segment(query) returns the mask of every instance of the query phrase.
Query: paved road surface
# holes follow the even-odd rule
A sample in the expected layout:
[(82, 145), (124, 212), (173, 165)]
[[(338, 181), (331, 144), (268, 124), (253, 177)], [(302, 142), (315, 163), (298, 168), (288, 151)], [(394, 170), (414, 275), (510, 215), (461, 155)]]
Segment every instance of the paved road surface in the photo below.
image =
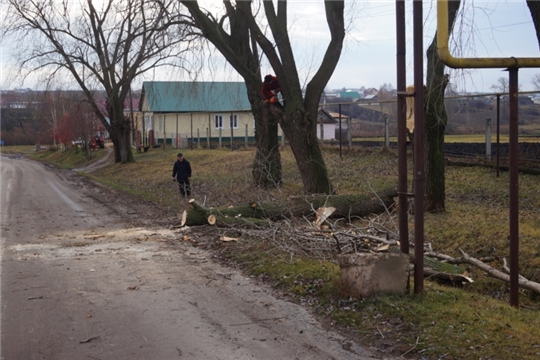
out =
[(102, 205), (71, 180), (75, 174), (57, 170), (21, 157), (2, 155), (0, 166), (1, 205), (0, 270), (1, 281), (0, 314), (1, 337), (0, 360), (67, 359), (101, 360), (174, 359), (372, 359), (371, 355), (351, 341), (335, 333), (327, 332), (301, 307), (272, 296), (269, 290), (256, 285), (239, 273), (211, 261), (211, 254), (182, 242), (182, 230), (134, 227), (128, 214)]

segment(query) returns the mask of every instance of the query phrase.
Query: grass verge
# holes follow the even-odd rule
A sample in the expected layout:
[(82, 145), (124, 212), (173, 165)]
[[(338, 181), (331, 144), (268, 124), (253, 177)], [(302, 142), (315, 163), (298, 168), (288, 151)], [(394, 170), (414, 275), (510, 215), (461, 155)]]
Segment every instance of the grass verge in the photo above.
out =
[[(478, 270), (470, 269), (475, 282), (464, 288), (452, 288), (426, 280), (423, 295), (381, 296), (358, 301), (343, 296), (339, 284), (339, 269), (335, 262), (293, 255), (273, 246), (269, 239), (243, 238), (237, 243), (218, 244), (223, 260), (236, 264), (253, 276), (268, 282), (288, 295), (295, 301), (310, 307), (334, 325), (359, 336), (361, 342), (379, 349), (382, 353), (406, 358), (449, 359), (540, 359), (540, 298), (527, 291), (520, 291), (520, 310), (508, 306), (508, 284), (494, 280)], [(500, 269), (504, 257), (508, 258), (508, 174), (503, 172), (497, 177), (487, 168), (449, 166), (446, 170), (446, 213), (439, 215), (425, 214), (425, 240), (437, 251), (459, 258), (459, 248), (476, 257), (488, 256), (494, 259), (491, 265)], [(194, 198), (208, 206), (227, 206), (258, 200), (267, 201), (301, 195), (302, 189), (299, 174), (290, 150), (282, 150), (283, 177), (284, 185), (278, 189), (263, 191), (252, 186), (250, 169), (254, 156), (254, 150), (188, 150), (184, 152), (193, 169), (192, 185)], [(160, 150), (135, 155), (137, 163), (123, 165), (113, 164), (92, 173), (93, 179), (180, 212), (189, 206), (179, 197), (176, 184), (170, 180), (177, 150)], [(345, 151), (343, 158), (336, 149), (325, 149), (325, 160), (334, 186), (340, 194), (366, 193), (396, 185), (397, 180), (397, 158), (395, 153), (372, 150)], [(519, 179), (520, 193), (520, 273), (532, 280), (540, 283), (540, 184), (538, 176), (521, 174)], [(64, 161), (74, 165), (70, 157), (48, 153), (39, 160), (60, 163)], [(408, 226), (413, 230), (413, 218)]]

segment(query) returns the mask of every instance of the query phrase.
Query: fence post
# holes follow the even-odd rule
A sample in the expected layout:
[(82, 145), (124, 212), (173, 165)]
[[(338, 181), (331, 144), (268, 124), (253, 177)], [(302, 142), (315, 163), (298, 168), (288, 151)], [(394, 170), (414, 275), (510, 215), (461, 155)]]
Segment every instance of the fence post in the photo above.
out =
[(342, 119), (341, 104), (339, 104), (339, 148), (340, 160), (342, 157)]
[(210, 149), (211, 130), (211, 115), (209, 112), (208, 117), (208, 127), (207, 131), (208, 139), (208, 148)]
[(389, 128), (388, 117), (385, 113), (384, 117), (385, 129), (385, 148), (388, 149), (389, 149)]
[(221, 150), (222, 146), (222, 130), (220, 127), (218, 131), (219, 143), (219, 147)]
[(486, 131), (485, 135), (486, 145), (486, 158), (487, 160), (491, 160), (492, 159), (491, 152), (491, 118), (486, 118)]
[(245, 127), (245, 146), (247, 150), (248, 147), (248, 124), (246, 124)]
[(166, 148), (166, 139), (167, 141), (166, 132), (166, 115), (163, 115), (163, 150), (167, 149)]
[(348, 149), (351, 150), (352, 148), (352, 131), (351, 126), (352, 128), (352, 121), (350, 116), (347, 121), (348, 137)]
[(231, 126), (231, 150), (234, 150), (234, 137), (233, 126)]
[(206, 128), (207, 138), (207, 145), (208, 149), (212, 148), (210, 146), (210, 137), (209, 128)]
[(197, 128), (197, 148), (200, 149), (201, 147), (200, 132), (199, 128)]

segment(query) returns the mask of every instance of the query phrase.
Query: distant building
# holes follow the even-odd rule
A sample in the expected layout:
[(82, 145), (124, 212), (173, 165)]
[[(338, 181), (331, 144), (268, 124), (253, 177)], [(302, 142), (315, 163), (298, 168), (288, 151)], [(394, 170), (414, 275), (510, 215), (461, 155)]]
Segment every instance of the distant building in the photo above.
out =
[(338, 97), (341, 98), (346, 99), (351, 101), (355, 101), (361, 98), (363, 98), (362, 97), (359, 92), (355, 91), (341, 91), (338, 93)]
[(323, 140), (332, 140), (336, 138), (336, 133), (338, 133), (339, 122), (341, 118), (341, 128), (346, 130), (349, 120), (349, 116), (346, 115), (333, 112), (320, 108), (318, 112), (317, 129), (317, 138), (321, 140), (321, 122), (323, 126), (322, 130)]
[(369, 101), (377, 101), (379, 100), (378, 95), (374, 94), (375, 95), (368, 95), (363, 98), (362, 101), (368, 102)]
[(534, 102), (530, 97), (526, 96), (518, 96), (518, 104), (523, 105), (533, 104)]
[[(335, 138), (335, 131), (337, 122), (331, 114), (326, 110), (319, 108), (317, 122), (317, 138), (324, 140), (331, 140)], [(320, 128), (322, 123), (322, 129)]]
[(364, 91), (364, 97), (374, 95), (378, 95), (379, 92), (378, 89), (374, 88), (369, 88)]
[(157, 81), (155, 82), (144, 82), (139, 105), (139, 109), (142, 114), (142, 126), (136, 129), (140, 142), (151, 146), (160, 143), (172, 143), (178, 147), (185, 147), (192, 136), (195, 142), (198, 135), (201, 139), (209, 137), (214, 140), (218, 139), (221, 132), (223, 137), (245, 139), (246, 135), (253, 140), (255, 133), (255, 123), (244, 82), (177, 82)]

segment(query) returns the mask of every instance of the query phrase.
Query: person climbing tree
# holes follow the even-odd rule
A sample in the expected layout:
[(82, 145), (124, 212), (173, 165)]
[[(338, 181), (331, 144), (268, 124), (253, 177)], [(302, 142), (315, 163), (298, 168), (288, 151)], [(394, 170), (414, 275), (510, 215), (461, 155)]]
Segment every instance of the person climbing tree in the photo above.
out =
[(280, 104), (277, 94), (282, 91), (281, 90), (279, 83), (276, 77), (271, 75), (266, 75), (261, 89), (261, 95), (265, 103), (276, 104)]

